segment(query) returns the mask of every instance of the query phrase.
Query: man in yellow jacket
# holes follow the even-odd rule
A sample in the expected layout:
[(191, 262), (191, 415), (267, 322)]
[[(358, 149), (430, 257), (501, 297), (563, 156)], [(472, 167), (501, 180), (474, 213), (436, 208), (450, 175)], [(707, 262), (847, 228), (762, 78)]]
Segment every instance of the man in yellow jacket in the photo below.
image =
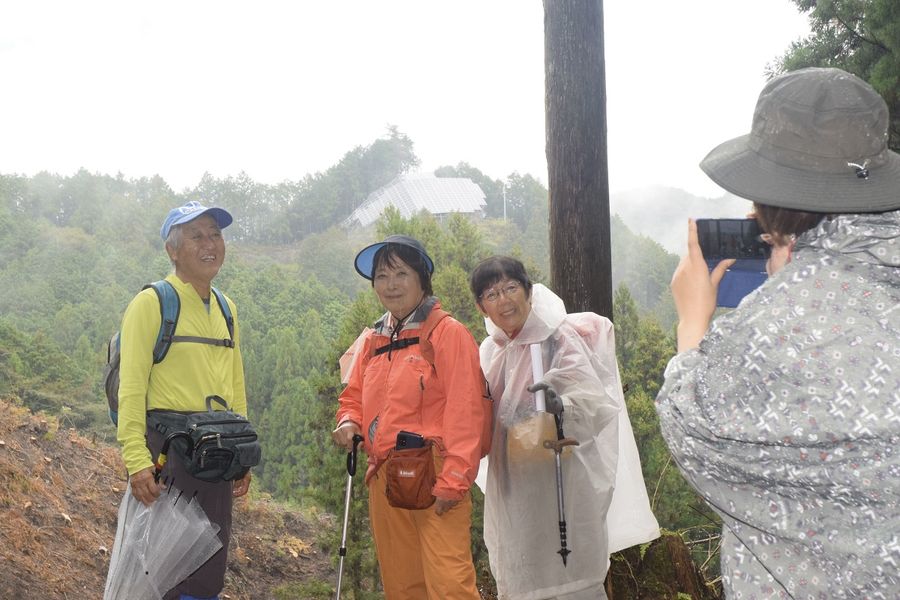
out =
[[(205, 399), (213, 394), (225, 399), (234, 412), (247, 415), (247, 406), (235, 304), (225, 297), (234, 318), (233, 347), (173, 342), (164, 360), (153, 365), (153, 352), (161, 322), (160, 301), (153, 289), (145, 289), (130, 302), (123, 319), (121, 333), (118, 438), (130, 480), (131, 493), (144, 504), (151, 505), (165, 488), (154, 479), (154, 460), (163, 443), (162, 435), (147, 426), (147, 411), (154, 410), (197, 412), (206, 410)], [(175, 272), (165, 278), (178, 294), (180, 308), (175, 335), (222, 340), (230, 337), (224, 314), (211, 293), (212, 281), (223, 264), (225, 251), (222, 229), (232, 223), (232, 215), (220, 208), (208, 208), (193, 201), (170, 211), (161, 228), (161, 236)], [(166, 600), (185, 598), (217, 598), (223, 587), (231, 525), (232, 498), (246, 495), (251, 479), (249, 471), (241, 480), (210, 483), (199, 480), (186, 473), (178, 460), (169, 460), (162, 475), (188, 497), (195, 496), (211, 521), (219, 525), (222, 549), (183, 582), (160, 582), (174, 588), (165, 596)]]

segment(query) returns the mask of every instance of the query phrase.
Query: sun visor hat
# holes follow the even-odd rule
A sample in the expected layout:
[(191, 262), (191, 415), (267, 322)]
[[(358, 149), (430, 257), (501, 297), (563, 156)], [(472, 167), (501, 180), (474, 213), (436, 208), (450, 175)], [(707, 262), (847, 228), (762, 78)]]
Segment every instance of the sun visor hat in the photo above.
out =
[(206, 207), (195, 201), (191, 201), (182, 206), (172, 209), (168, 214), (161, 228), (160, 233), (163, 240), (167, 239), (172, 227), (189, 222), (207, 213), (215, 219), (220, 229), (223, 229), (230, 225), (233, 221), (231, 214), (222, 208), (214, 207)]
[(430, 274), (433, 274), (434, 270), (433, 262), (426, 252), (423, 245), (417, 240), (411, 237), (404, 235), (392, 235), (387, 237), (384, 241), (376, 243), (366, 247), (357, 254), (354, 264), (356, 271), (365, 278), (371, 280), (373, 279), (374, 263), (374, 259), (377, 252), (388, 244), (401, 244), (415, 249), (423, 258)]

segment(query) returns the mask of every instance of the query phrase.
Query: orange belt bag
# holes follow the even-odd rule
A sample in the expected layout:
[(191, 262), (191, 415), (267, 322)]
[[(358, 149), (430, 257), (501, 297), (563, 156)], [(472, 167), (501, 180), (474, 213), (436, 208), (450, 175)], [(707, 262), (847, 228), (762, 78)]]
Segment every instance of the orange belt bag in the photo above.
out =
[(394, 507), (414, 510), (425, 509), (432, 505), (435, 500), (432, 491), (436, 481), (432, 443), (428, 440), (423, 447), (417, 448), (392, 449), (389, 453), (384, 466), (386, 479), (386, 493), (389, 504)]

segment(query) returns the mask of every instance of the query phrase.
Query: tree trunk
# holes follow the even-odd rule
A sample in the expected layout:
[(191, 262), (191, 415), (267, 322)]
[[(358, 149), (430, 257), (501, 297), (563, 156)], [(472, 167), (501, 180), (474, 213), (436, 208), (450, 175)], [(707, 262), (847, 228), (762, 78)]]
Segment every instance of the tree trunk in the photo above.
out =
[(717, 583), (707, 583), (692, 558), (690, 550), (678, 533), (663, 532), (662, 536), (648, 545), (634, 546), (612, 555), (610, 567), (605, 584), (607, 598), (619, 600), (667, 600), (684, 597), (694, 600), (718, 600), (722, 598), (721, 584)]
[(550, 260), (552, 284), (570, 312), (591, 311), (613, 319), (612, 298), (609, 197), (608, 184), (605, 70), (603, 42), (603, 0), (544, 0), (545, 19), (546, 145), (550, 199)]

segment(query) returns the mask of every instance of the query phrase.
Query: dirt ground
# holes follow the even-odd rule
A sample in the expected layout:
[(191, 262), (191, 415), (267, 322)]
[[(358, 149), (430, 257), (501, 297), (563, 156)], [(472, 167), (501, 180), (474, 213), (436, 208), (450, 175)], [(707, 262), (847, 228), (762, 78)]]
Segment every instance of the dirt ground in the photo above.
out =
[[(101, 599), (115, 534), (118, 508), (126, 486), (126, 473), (117, 447), (93, 441), (70, 429), (60, 429), (57, 420), (33, 415), (27, 410), (0, 398), (0, 457), (0, 599)], [(236, 501), (234, 529), (226, 585), (221, 598), (231, 600), (259, 600), (276, 598), (275, 589), (290, 583), (319, 582), (333, 584), (336, 575), (327, 552), (318, 549), (315, 540), (318, 531), (337, 526), (329, 516), (308, 517), (256, 496)]]

